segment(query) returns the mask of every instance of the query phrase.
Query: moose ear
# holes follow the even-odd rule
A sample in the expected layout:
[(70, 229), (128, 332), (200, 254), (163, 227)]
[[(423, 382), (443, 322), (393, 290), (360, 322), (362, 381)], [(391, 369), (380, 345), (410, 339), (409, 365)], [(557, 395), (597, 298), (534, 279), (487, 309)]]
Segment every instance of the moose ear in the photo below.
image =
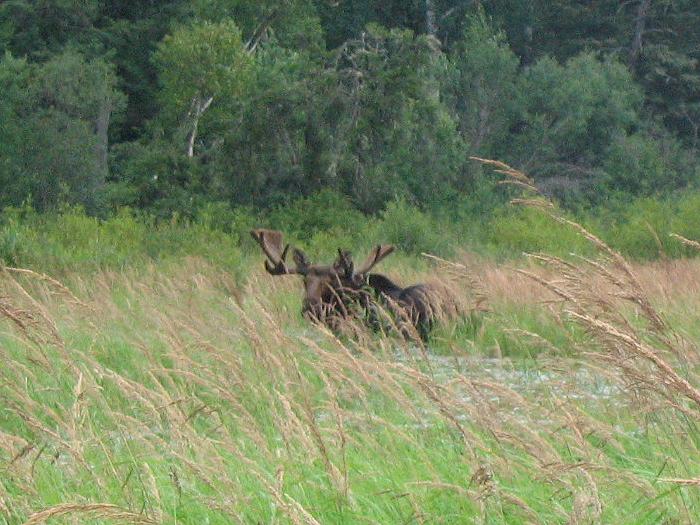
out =
[(362, 266), (357, 273), (364, 274), (368, 272), (377, 264), (393, 252), (396, 248), (392, 245), (377, 245), (372, 251)]
[(336, 260), (333, 265), (334, 270), (339, 274), (341, 274), (345, 277), (349, 278), (354, 275), (354, 263), (350, 252), (342, 249), (338, 247), (338, 256)]
[(305, 272), (308, 267), (310, 266), (310, 262), (308, 258), (304, 252), (299, 249), (295, 248), (293, 252), (293, 258), (298, 269), (300, 273)]
[(281, 232), (273, 230), (261, 229), (255, 229), (250, 232), (251, 235), (256, 241), (269, 259), (273, 260), (277, 260), (280, 258), (283, 251), (283, 236)]

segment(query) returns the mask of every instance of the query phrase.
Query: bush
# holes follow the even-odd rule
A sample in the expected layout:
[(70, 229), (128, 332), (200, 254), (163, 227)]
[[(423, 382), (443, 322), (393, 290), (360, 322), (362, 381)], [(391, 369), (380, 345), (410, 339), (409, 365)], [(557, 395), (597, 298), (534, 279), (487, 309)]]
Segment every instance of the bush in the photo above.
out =
[(394, 244), (401, 251), (412, 254), (429, 253), (448, 257), (452, 252), (457, 240), (454, 235), (454, 230), (445, 223), (440, 222), (430, 215), (402, 200), (397, 200), (389, 203), (374, 227), (374, 233), (373, 237), (377, 243), (387, 243)]
[[(0, 262), (6, 265), (28, 267), (51, 273), (132, 267), (151, 261), (163, 262), (189, 256), (200, 257), (240, 276), (244, 270), (243, 253), (259, 258), (261, 253), (247, 232), (258, 225), (283, 230), (288, 241), (303, 247), (314, 261), (324, 263), (332, 262), (338, 248), (349, 249), (360, 259), (376, 244), (394, 244), (402, 256), (410, 258), (409, 265), (415, 268), (418, 255), (424, 252), (450, 258), (458, 248), (472, 250), (496, 257), (519, 257), (524, 252), (543, 252), (565, 256), (571, 253), (591, 255), (595, 248), (573, 229), (559, 224), (537, 208), (497, 207), (491, 203), (485, 212), (468, 201), (456, 202), (456, 209), (444, 210), (438, 215), (425, 212), (403, 200), (392, 201), (378, 217), (364, 216), (336, 193), (325, 191), (276, 210), (268, 218), (268, 224), (262, 224), (248, 209), (235, 209), (224, 203), (210, 203), (200, 207), (193, 219), (173, 215), (168, 222), (124, 208), (108, 220), (91, 217), (80, 207), (65, 207), (56, 212), (39, 214), (28, 207), (6, 209), (0, 217)], [(684, 193), (669, 199), (642, 198), (628, 203), (622, 197), (602, 208), (580, 212), (576, 218), (615, 249), (632, 259), (650, 260), (660, 256), (679, 257), (699, 255), (668, 235), (674, 233), (700, 241), (700, 191)]]
[(250, 230), (256, 227), (259, 221), (250, 209), (242, 207), (232, 208), (227, 202), (208, 202), (200, 206), (197, 211), (195, 219), (196, 223), (208, 230), (217, 230), (228, 234), (239, 242), (248, 239)]
[(640, 195), (649, 195), (659, 191), (666, 192), (685, 186), (693, 175), (693, 170), (683, 164), (683, 153), (677, 142), (670, 140), (663, 141), (638, 133), (633, 135), (617, 137), (610, 145), (603, 166), (606, 175), (605, 182), (607, 187), (601, 190), (610, 195), (611, 190)]
[(604, 235), (605, 240), (628, 257), (643, 260), (652, 260), (664, 255), (673, 258), (697, 255), (697, 251), (688, 248), (669, 236), (673, 232), (692, 239), (700, 239), (700, 193), (693, 192), (666, 199), (647, 198), (637, 199), (624, 206), (616, 215), (612, 214), (598, 220), (607, 224)]
[(307, 241), (320, 232), (327, 232), (332, 230), (344, 236), (355, 238), (364, 227), (366, 220), (365, 216), (353, 206), (349, 199), (332, 190), (322, 190), (308, 197), (301, 198), (294, 201), (289, 205), (276, 208), (269, 215), (267, 221), (272, 228), (281, 230), (291, 237), (300, 240)]
[(592, 246), (572, 229), (558, 223), (538, 209), (517, 207), (508, 207), (496, 212), (491, 222), (486, 226), (482, 240), (488, 252), (499, 257), (508, 256), (525, 253), (545, 252), (557, 255), (566, 255), (570, 253), (585, 254), (593, 252)]
[(187, 256), (198, 256), (224, 267), (231, 271), (239, 272), (241, 268), (241, 254), (238, 244), (238, 235), (224, 232), (207, 224), (175, 219), (168, 222), (159, 222), (151, 217), (135, 215), (131, 210), (124, 208), (114, 217), (104, 220), (86, 215), (82, 208), (70, 207), (51, 214), (39, 214), (22, 209), (7, 209), (0, 224), (0, 257), (5, 264), (28, 267), (47, 272), (82, 271), (133, 266), (149, 261), (160, 261)]

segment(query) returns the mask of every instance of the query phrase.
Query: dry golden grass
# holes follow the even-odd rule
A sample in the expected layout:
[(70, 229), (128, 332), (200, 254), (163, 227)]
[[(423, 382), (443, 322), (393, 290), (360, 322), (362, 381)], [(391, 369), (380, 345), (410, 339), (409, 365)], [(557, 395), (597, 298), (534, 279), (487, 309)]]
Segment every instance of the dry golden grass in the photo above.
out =
[(61, 504), (38, 512), (31, 515), (24, 525), (38, 525), (46, 522), (54, 518), (66, 515), (83, 515), (85, 519), (89, 518), (96, 519), (107, 519), (116, 521), (118, 523), (130, 523), (140, 525), (155, 524), (157, 522), (127, 511), (111, 504)]
[[(200, 523), (205, 518), (224, 523), (439, 522), (444, 516), (481, 523), (545, 522), (576, 523), (628, 522), (641, 514), (689, 524), (700, 516), (696, 467), (686, 461), (700, 453), (697, 437), (688, 439), (700, 419), (700, 369), (696, 342), (671, 323), (662, 307), (684, 301), (697, 305), (697, 262), (669, 261), (642, 266), (631, 265), (578, 225), (562, 224), (577, 229), (601, 250), (596, 260), (535, 255), (519, 266), (501, 267), (466, 254), (455, 262), (436, 261), (437, 282), (449, 289), (455, 311), (490, 308), (493, 317), (504, 303), (543, 312), (558, 327), (575, 326), (587, 334), (566, 350), (572, 357), (558, 357), (555, 345), (541, 334), (505, 325), (499, 329), (515, 338), (538, 341), (552, 347), (548, 357), (527, 365), (534, 378), (516, 385), (506, 360), (496, 366), (476, 355), (473, 340), (453, 339), (447, 357), (397, 338), (378, 336), (358, 327), (353, 338), (342, 337), (300, 320), (298, 281), (272, 278), (256, 269), (243, 284), (214, 266), (192, 258), (165, 270), (156, 266), (68, 279), (63, 284), (33, 272), (1, 271), (0, 398), (5, 408), (0, 420), (0, 469), (12, 483), (0, 482), (0, 515), (10, 523), (36, 524), (60, 516), (131, 523)], [(530, 179), (501, 163), (496, 167), (532, 192)], [(589, 382), (602, 383), (606, 395), (592, 395)]]
[[(572, 494), (571, 505), (556, 504), (548, 512), (574, 523), (599, 522), (607, 504), (600, 492), (613, 485), (630, 486), (652, 498), (657, 489), (647, 480), (621, 468), (603, 454), (593, 435), (617, 451), (626, 449), (619, 431), (578, 403), (551, 391), (533, 400), (489, 376), (451, 375), (446, 381), (437, 379), (427, 357), (402, 346), (406, 359), (397, 359), (397, 340), (346, 341), (302, 323), (303, 334), (296, 335), (297, 322), (290, 323), (291, 309), (276, 300), (276, 294), (298, 295), (294, 282), (272, 280), (264, 296), (255, 296), (265, 275), (254, 273), (241, 293), (242, 305), (225, 292), (227, 277), (211, 267), (188, 263), (168, 277), (154, 268), (128, 275), (102, 274), (93, 282), (79, 281), (88, 307), (75, 318), (43, 288), (53, 284), (26, 276), (5, 286), (24, 289), (13, 296), (32, 317), (46, 320), (48, 334), (85, 323), (96, 328), (92, 345), (81, 349), (62, 338), (50, 344), (61, 350), (51, 355), (43, 342), (52, 369), (72, 386), (56, 410), (21, 386), (27, 377), (41, 384), (40, 369), (32, 370), (32, 361), (13, 358), (2, 376), (7, 388), (2, 393), (14, 414), (52, 450), (67, 458), (60, 469), (75, 476), (88, 477), (99, 495), (107, 495), (110, 476), (129, 484), (129, 469), (139, 469), (140, 490), (149, 495), (145, 514), (119, 500), (108, 504), (67, 503), (43, 509), (32, 507), (35, 464), (48, 462), (50, 454), (38, 450), (27, 434), (0, 433), (8, 464), (18, 482), (27, 487), (27, 497), (13, 500), (11, 506), (28, 509), (28, 524), (70, 512), (133, 523), (161, 522), (170, 512), (160, 492), (187, 491), (200, 504), (243, 524), (251, 517), (246, 512), (261, 490), (290, 523), (321, 523), (317, 511), (292, 490), (288, 472), (318, 468), (329, 484), (324, 491), (352, 509), (361, 510), (362, 481), (350, 468), (347, 456), (386, 458), (385, 432), (389, 429), (393, 446), (412, 450), (428, 477), (407, 479), (404, 488), (415, 506), (414, 517), (430, 522), (434, 517), (419, 497), (426, 490), (451, 492), (472, 502), (476, 513), (485, 516), (498, 508), (505, 514), (536, 522), (543, 502), (529, 501), (506, 487), (506, 480), (523, 477)], [(541, 258), (548, 270), (541, 280), (553, 295), (569, 297), (565, 314), (585, 325), (602, 349), (588, 357), (609, 369), (609, 377), (623, 383), (633, 402), (652, 409), (660, 402), (693, 418), (697, 413), (692, 386), (676, 373), (674, 352), (657, 348), (622, 329), (630, 329), (615, 314), (594, 318), (584, 308), (600, 308), (589, 294), (601, 292), (575, 288), (587, 277), (571, 272), (567, 262)], [(440, 423), (466, 453), (451, 467), (469, 473), (460, 485), (446, 479), (445, 467), (423, 446), (419, 428)], [(114, 370), (97, 357), (106, 344), (98, 330), (110, 326), (129, 326), (128, 338), (142, 360), (141, 370)], [(126, 436), (143, 458), (166, 457), (175, 465), (170, 474), (171, 486), (165, 489), (147, 460), (128, 467), (117, 456), (114, 436)], [(38, 344), (29, 331), (16, 330), (29, 351)], [(377, 410), (377, 397), (394, 406), (402, 416)], [(235, 465), (247, 471), (248, 481), (226, 474)], [(106, 416), (108, 428), (95, 427), (96, 410)], [(665, 480), (692, 487), (694, 480), (677, 476)], [(104, 387), (116, 390), (119, 402), (105, 397)], [(208, 487), (206, 496), (191, 492), (193, 484)], [(102, 458), (101, 472), (94, 472), (95, 453)], [(42, 296), (46, 302), (36, 304), (26, 297)], [(115, 299), (115, 290), (122, 290), (123, 299)]]
[[(499, 304), (513, 303), (525, 306), (545, 303), (554, 300), (555, 296), (548, 290), (529, 278), (521, 274), (519, 270), (532, 270), (536, 268), (545, 274), (555, 278), (556, 273), (542, 268), (533, 259), (508, 263), (498, 263), (468, 252), (462, 252), (456, 257), (456, 261), (464, 265), (469, 274), (476, 283), (474, 288), (480, 290), (482, 295), (487, 301)], [(639, 282), (651, 299), (664, 303), (684, 301), (691, 301), (700, 296), (700, 259), (670, 259), (668, 260), (628, 264), (637, 277)], [(591, 286), (612, 290), (612, 286), (608, 279), (600, 275), (591, 275)]]
[[(658, 293), (667, 299), (679, 280), (689, 290), (697, 289), (697, 276), (685, 270), (671, 274), (672, 263), (665, 261), (661, 270), (647, 275), (647, 282), (640, 278), (637, 271), (619, 254), (582, 226), (571, 221), (554, 211), (547, 211), (553, 219), (575, 230), (593, 244), (601, 254), (599, 261), (581, 257), (570, 262), (546, 254), (532, 257), (548, 269), (548, 274), (519, 268), (518, 272), (548, 290), (562, 305), (562, 314), (580, 324), (598, 343), (597, 351), (588, 354), (601, 361), (601, 365), (615, 368), (619, 371), (627, 389), (640, 390), (692, 418), (700, 420), (700, 374), (693, 370), (700, 360), (697, 347), (672, 328), (655, 305), (647, 287), (653, 282)], [(515, 181), (521, 181), (524, 176), (515, 170), (499, 166), (500, 170)], [(626, 312), (628, 305), (641, 323), (635, 323)], [(537, 194), (537, 189), (530, 185), (529, 189)]]

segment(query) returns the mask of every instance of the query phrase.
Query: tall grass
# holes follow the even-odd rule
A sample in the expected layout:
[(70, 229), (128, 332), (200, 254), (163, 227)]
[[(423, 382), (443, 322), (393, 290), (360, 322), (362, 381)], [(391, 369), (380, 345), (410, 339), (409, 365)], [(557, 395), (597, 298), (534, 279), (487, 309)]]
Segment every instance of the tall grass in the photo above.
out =
[(700, 432), (700, 368), (698, 342), (697, 262), (632, 265), (598, 238), (545, 203), (524, 175), (500, 164), (499, 169), (533, 194), (519, 199), (590, 245), (584, 258), (534, 254), (522, 262), (503, 266), (462, 253), (451, 263), (425, 259), (419, 266), (401, 259), (387, 270), (407, 284), (429, 273), (469, 303), (472, 311), (465, 319), (442, 325), (426, 349), (380, 334), (347, 339), (306, 323), (299, 314), (300, 286), (292, 277), (271, 278), (256, 265), (245, 278), (212, 260), (188, 257), (82, 271), (63, 271), (60, 281), (36, 271), (10, 267), (0, 273), (0, 519), (9, 524), (67, 523), (298, 523), (692, 523), (700, 521)]

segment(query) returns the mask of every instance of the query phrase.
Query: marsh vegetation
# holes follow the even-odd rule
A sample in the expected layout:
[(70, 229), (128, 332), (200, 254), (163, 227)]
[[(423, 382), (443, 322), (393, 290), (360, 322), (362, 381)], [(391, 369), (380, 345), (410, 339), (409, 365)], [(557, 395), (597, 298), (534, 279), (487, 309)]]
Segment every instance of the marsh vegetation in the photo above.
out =
[[(700, 448), (699, 261), (686, 259), (631, 264), (585, 230), (560, 218), (558, 227), (569, 228), (592, 245), (593, 256), (564, 258), (541, 254), (501, 263), (460, 252), (449, 262), (405, 258), (385, 261), (386, 273), (411, 280), (429, 273), (458, 293), (470, 307), (469, 316), (441, 324), (426, 345), (358, 329), (350, 339), (308, 322), (299, 314), (300, 286), (294, 279), (271, 278), (259, 264), (239, 275), (199, 257), (84, 272), (62, 272), (60, 281), (38, 272), (7, 267), (0, 274), (1, 313), (0, 430), (0, 515), (10, 525), (54, 520), (85, 523), (472, 523), (694, 523), (700, 516)], [(543, 213), (560, 217), (540, 199), (526, 199)]]

